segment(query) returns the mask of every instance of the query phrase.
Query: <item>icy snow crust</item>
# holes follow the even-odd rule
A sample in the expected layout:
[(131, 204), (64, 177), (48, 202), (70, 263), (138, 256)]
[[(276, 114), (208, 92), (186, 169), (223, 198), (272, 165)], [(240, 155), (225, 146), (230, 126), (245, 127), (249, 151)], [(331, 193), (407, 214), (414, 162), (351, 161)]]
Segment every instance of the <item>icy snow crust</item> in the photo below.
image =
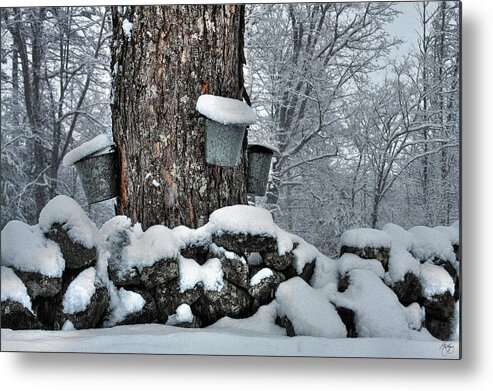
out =
[(47, 204), (42, 210), (39, 217), (39, 227), (42, 232), (46, 233), (52, 228), (53, 224), (60, 224), (66, 231), (71, 240), (82, 245), (87, 248), (92, 248), (98, 245), (99, 231), (94, 223), (88, 217), (84, 211), (75, 200), (65, 195), (58, 195), (47, 203)]
[(32, 305), (30, 297), (28, 295), (26, 287), (20, 278), (16, 275), (12, 269), (4, 266), (1, 266), (1, 301), (11, 300), (19, 303), (32, 312)]
[(94, 267), (90, 267), (82, 272), (72, 281), (68, 287), (63, 299), (63, 311), (67, 314), (72, 314), (84, 311), (90, 303), (92, 297), (96, 291), (96, 271)]
[(21, 271), (28, 272), (36, 272), (49, 277), (61, 277), (62, 273), (65, 268), (65, 262), (58, 245), (54, 242), (45, 238), (43, 234), (37, 226), (30, 226), (20, 221), (13, 220), (6, 224), (1, 233), (1, 261), (2, 265), (13, 267)]
[(200, 96), (196, 104), (196, 110), (203, 115), (212, 120), (225, 125), (253, 125), (257, 120), (257, 115), (246, 103), (240, 100), (221, 97), (208, 94)]
[(371, 247), (372, 248), (391, 248), (391, 237), (385, 232), (379, 230), (368, 228), (355, 228), (357, 229), (346, 230), (342, 235), (340, 241), (342, 246), (361, 248)]
[(88, 156), (89, 156), (114, 145), (113, 141), (105, 134), (101, 134), (89, 141), (85, 142), (78, 147), (72, 150), (65, 155), (63, 159), (62, 163), (64, 167), (68, 167)]

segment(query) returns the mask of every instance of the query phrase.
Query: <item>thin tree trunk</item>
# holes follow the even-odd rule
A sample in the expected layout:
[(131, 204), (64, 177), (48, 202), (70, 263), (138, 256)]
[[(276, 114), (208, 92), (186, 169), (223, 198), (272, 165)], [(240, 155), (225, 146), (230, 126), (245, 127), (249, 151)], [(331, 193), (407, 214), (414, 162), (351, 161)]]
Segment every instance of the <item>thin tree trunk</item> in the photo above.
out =
[[(112, 50), (114, 101), (112, 109), (113, 134), (119, 153), (121, 185), (118, 212), (127, 215), (135, 222), (140, 221), (145, 228), (155, 224), (164, 224), (170, 227), (181, 225), (195, 227), (203, 225), (212, 211), (224, 206), (246, 202), (246, 135), (240, 162), (236, 168), (229, 168), (207, 165), (205, 159), (205, 121), (195, 110), (196, 101), (202, 92), (232, 98), (241, 99), (244, 94), (242, 66), (244, 61), (243, 50), (244, 7), (236, 5), (207, 6), (197, 5), (179, 6), (145, 6), (127, 7), (123, 15), (116, 6), (112, 9), (114, 42)], [(122, 28), (132, 22), (131, 36)]]

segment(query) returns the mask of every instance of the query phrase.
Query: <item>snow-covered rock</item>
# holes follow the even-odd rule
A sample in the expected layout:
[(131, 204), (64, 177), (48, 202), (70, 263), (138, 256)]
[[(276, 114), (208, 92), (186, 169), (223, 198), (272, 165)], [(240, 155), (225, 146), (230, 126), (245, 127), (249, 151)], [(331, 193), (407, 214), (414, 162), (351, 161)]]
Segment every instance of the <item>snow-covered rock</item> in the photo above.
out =
[(1, 315), (2, 337), (2, 346), (3, 344), (3, 334), (6, 329), (19, 330), (40, 329), (44, 328), (38, 319), (35, 314), (19, 302), (10, 299), (4, 300), (2, 298), (1, 305)]
[(349, 253), (355, 254), (364, 259), (375, 259), (381, 262), (385, 270), (387, 270), (390, 250), (392, 241), (391, 237), (386, 233), (375, 229), (365, 228), (356, 228), (344, 232), (341, 237), (340, 244), (340, 254)]
[(173, 234), (172, 230), (160, 225), (153, 226), (143, 232), (139, 223), (127, 229), (122, 227), (115, 229), (107, 240), (110, 246), (114, 248), (115, 244), (120, 249), (112, 251), (108, 264), (108, 270), (111, 278), (117, 286), (137, 285), (142, 284), (149, 287), (164, 283), (178, 277), (178, 264), (177, 260), (182, 243)]
[(199, 284), (203, 287), (204, 291), (219, 291), (224, 287), (223, 274), (221, 266), (221, 261), (217, 258), (209, 259), (204, 265), (200, 265), (194, 260), (180, 257), (179, 264), (180, 275), (179, 280), (180, 291), (183, 292), (192, 289)]
[(16, 275), (12, 269), (4, 266), (2, 266), (0, 276), (1, 274), (1, 300), (2, 302), (10, 300), (16, 302), (20, 304), (28, 310), (32, 312), (32, 304), (31, 299), (28, 295), (26, 287), (20, 278)]
[(368, 228), (356, 228), (349, 230), (345, 231), (341, 236), (340, 242), (341, 246), (352, 247), (358, 248), (362, 249), (367, 247), (372, 248), (391, 248), (391, 237), (385, 232), (379, 230)]
[(453, 296), (455, 289), (454, 282), (446, 270), (439, 266), (433, 264), (429, 262), (427, 262), (421, 265), (420, 274), (420, 280), (422, 287), (422, 295), (426, 298), (430, 298), (435, 295), (439, 295), (444, 293), (448, 291)]
[(108, 289), (102, 284), (97, 275), (95, 268), (91, 267), (81, 272), (69, 285), (63, 297), (62, 304), (62, 312), (58, 321), (59, 324), (63, 324), (68, 320), (73, 324), (76, 329), (94, 328), (98, 325), (107, 308), (109, 301), (109, 296)]
[(278, 316), (287, 318), (291, 324), (295, 335), (300, 336), (306, 336), (332, 338), (342, 338), (346, 337), (347, 331), (334, 306), (320, 293), (316, 290), (310, 287), (303, 279), (296, 277), (282, 283), (276, 291), (275, 300)]
[(349, 286), (343, 293), (335, 292), (329, 294), (329, 298), (336, 306), (351, 309), (355, 314), (354, 320), (358, 337), (380, 337), (385, 338), (392, 337), (409, 339), (409, 329), (406, 314), (403, 307), (399, 302), (394, 292), (384, 284), (380, 278), (372, 272), (367, 270), (354, 269), (348, 273), (349, 277)]
[(391, 238), (393, 243), (397, 243), (409, 251), (412, 249), (413, 241), (413, 236), (411, 233), (400, 226), (392, 223), (387, 223), (382, 227), (382, 231), (386, 232)]
[(454, 263), (456, 259), (453, 247), (449, 239), (438, 230), (432, 228), (421, 226), (410, 228), (409, 232), (413, 235), (413, 244), (411, 252), (415, 258), (422, 262), (428, 261), (432, 261), (436, 258), (448, 261)]
[(276, 290), (280, 283), (284, 281), (285, 277), (280, 273), (272, 270), (268, 268), (263, 268), (253, 275), (250, 281), (250, 286), (248, 289), (248, 293), (256, 300), (258, 304), (263, 305), (268, 303), (272, 301), (275, 295)]
[(208, 94), (204, 94), (199, 97), (196, 104), (196, 110), (203, 115), (212, 120), (225, 125), (249, 125), (254, 124), (257, 120), (257, 115), (246, 103), (240, 100), (216, 96)]
[(247, 317), (253, 315), (253, 300), (246, 290), (235, 285), (225, 280), (222, 289), (218, 291), (211, 290), (205, 291), (203, 295), (191, 305), (194, 314), (200, 318), (204, 326), (210, 325), (222, 317), (227, 316), (238, 318)]
[(39, 274), (51, 278), (60, 278), (65, 268), (65, 262), (58, 245), (54, 242), (45, 238), (37, 226), (30, 226), (20, 221), (13, 220), (6, 224), (1, 233), (1, 261), (2, 265), (12, 267), (20, 271)]
[(244, 257), (240, 256), (237, 254), (227, 250), (212, 243), (209, 248), (209, 258), (219, 258), (221, 262), (221, 266), (223, 273), (223, 277), (230, 282), (245, 288), (248, 288), (249, 272), (249, 268), (247, 262)]
[(358, 256), (354, 254), (349, 253), (345, 253), (338, 259), (339, 273), (342, 275), (346, 274), (352, 270), (356, 269), (367, 270), (372, 272), (383, 280), (385, 272), (382, 265), (379, 261), (370, 259), (363, 259)]
[(196, 285), (191, 289), (181, 291), (177, 278), (164, 284), (159, 285), (156, 287), (155, 296), (158, 313), (158, 323), (165, 323), (168, 317), (173, 314), (179, 305), (184, 304), (192, 305), (196, 301), (203, 295), (203, 288), (201, 284)]

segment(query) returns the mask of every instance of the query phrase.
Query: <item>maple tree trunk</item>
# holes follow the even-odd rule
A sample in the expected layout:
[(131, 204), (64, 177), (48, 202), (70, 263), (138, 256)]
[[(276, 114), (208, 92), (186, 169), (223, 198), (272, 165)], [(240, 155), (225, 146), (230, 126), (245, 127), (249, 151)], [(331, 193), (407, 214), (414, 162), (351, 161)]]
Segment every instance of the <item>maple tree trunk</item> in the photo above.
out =
[(244, 7), (237, 5), (184, 5), (180, 6), (154, 6), (112, 7), (113, 29), (112, 63), (113, 77), (113, 103), (112, 107), (113, 135), (119, 154), (121, 186), (117, 212), (127, 215), (135, 222), (141, 222), (144, 229), (155, 224), (163, 224), (172, 228), (178, 225), (197, 227), (205, 224), (211, 212), (221, 207), (246, 202), (246, 134), (239, 164), (234, 169), (207, 165), (205, 159), (205, 121), (195, 109), (197, 98), (204, 92), (229, 98), (242, 99), (244, 92), (242, 67), (244, 62), (243, 47)]

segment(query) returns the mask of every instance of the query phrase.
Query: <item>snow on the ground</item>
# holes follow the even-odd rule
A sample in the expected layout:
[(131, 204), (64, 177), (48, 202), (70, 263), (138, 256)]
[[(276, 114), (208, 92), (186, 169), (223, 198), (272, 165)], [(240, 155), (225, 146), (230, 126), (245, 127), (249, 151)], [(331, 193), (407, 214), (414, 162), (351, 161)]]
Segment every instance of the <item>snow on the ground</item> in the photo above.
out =
[(43, 234), (37, 226), (30, 226), (20, 221), (14, 220), (7, 223), (1, 232), (1, 264), (5, 266), (11, 266), (21, 271), (28, 272), (37, 272), (49, 277), (61, 277), (62, 273), (65, 268), (65, 262), (58, 245), (54, 242), (45, 238)]
[(434, 264), (427, 262), (421, 265), (420, 274), (420, 280), (422, 288), (422, 295), (427, 298), (431, 298), (433, 296), (437, 294), (442, 294), (448, 291), (453, 295), (455, 290), (454, 282), (452, 278), (448, 272), (443, 268)]
[(81, 272), (69, 285), (64, 295), (62, 304), (63, 306), (63, 312), (67, 314), (72, 314), (86, 310), (91, 301), (92, 297), (96, 291), (96, 271), (94, 267), (91, 267)]
[(406, 230), (398, 225), (391, 223), (387, 223), (382, 227), (382, 231), (386, 232), (391, 238), (394, 243), (397, 242), (407, 250), (410, 251), (412, 248), (413, 241), (413, 237), (411, 233)]
[(413, 236), (412, 254), (420, 261), (432, 260), (436, 257), (441, 259), (450, 261), (453, 264), (455, 264), (456, 258), (452, 245), (447, 237), (437, 230), (435, 229), (423, 226), (417, 226), (408, 230)]
[(410, 358), (459, 359), (459, 343), (452, 343), (449, 354), (444, 354), (442, 342), (434, 340), (412, 340), (377, 338), (348, 338), (334, 339), (307, 337), (290, 337), (278, 335), (269, 335), (251, 330), (237, 330), (211, 327), (203, 329), (189, 329), (153, 324), (142, 325), (118, 326), (113, 328), (70, 331), (50, 331), (34, 330), (14, 331), (3, 328), (1, 332), (2, 351), (71, 352), (141, 353), (156, 354), (260, 355), (269, 356), (300, 356)]
[(203, 115), (212, 120), (225, 125), (249, 125), (254, 124), (257, 120), (257, 114), (246, 103), (240, 100), (221, 97), (208, 94), (204, 94), (199, 97), (196, 104), (196, 110)]
[(1, 301), (5, 301), (9, 300), (17, 302), (21, 304), (30, 311), (32, 312), (32, 305), (30, 297), (28, 296), (27, 289), (21, 279), (16, 275), (12, 269), (2, 265), (1, 270)]
[(118, 291), (113, 285), (113, 289), (109, 289), (110, 293), (110, 316), (105, 322), (105, 327), (110, 327), (124, 320), (129, 315), (141, 311), (145, 304), (144, 298), (138, 293), (120, 288)]
[(96, 226), (89, 218), (79, 204), (70, 197), (63, 195), (58, 195), (47, 203), (40, 213), (39, 220), (39, 226), (42, 232), (47, 232), (51, 229), (53, 224), (59, 223), (66, 231), (71, 240), (88, 248), (92, 248), (98, 244), (99, 232)]
[(215, 230), (218, 235), (224, 232), (235, 234), (245, 234), (275, 237), (277, 227), (274, 223), (271, 213), (266, 209), (248, 205), (235, 205), (222, 208), (215, 211), (210, 215), (209, 224), (213, 226), (209, 228)]
[(101, 134), (90, 140), (84, 143), (67, 153), (64, 157), (62, 163), (64, 167), (69, 167), (78, 161), (88, 156), (105, 149), (114, 145), (113, 141), (105, 134)]
[(146, 231), (142, 231), (141, 225), (137, 223), (128, 231), (129, 234), (130, 244), (122, 249), (122, 261), (120, 265), (122, 269), (135, 267), (140, 270), (145, 267), (151, 266), (156, 262), (165, 259), (175, 259), (179, 256), (179, 251), (182, 246), (182, 242), (175, 237), (172, 230), (162, 225), (156, 225), (149, 227)]
[(195, 260), (185, 258), (181, 256), (179, 258), (179, 269), (180, 271), (179, 284), (181, 292), (194, 288), (198, 283), (202, 284), (205, 291), (221, 291), (224, 285), (221, 261), (217, 258), (208, 259), (203, 265), (199, 265)]
[(264, 279), (273, 276), (273, 271), (268, 268), (264, 268), (260, 270), (253, 276), (252, 277), (250, 281), (250, 286), (254, 286), (259, 284)]
[(385, 232), (376, 229), (368, 228), (356, 228), (349, 230), (345, 231), (341, 236), (340, 242), (341, 246), (353, 247), (358, 248), (364, 248), (368, 247), (375, 248), (391, 248), (391, 237)]
[(332, 338), (342, 338), (346, 337), (347, 332), (346, 328), (333, 305), (319, 292), (311, 287), (301, 278), (295, 277), (280, 284), (276, 292), (275, 297), (277, 312), (280, 317), (285, 316), (290, 320), (297, 335)]
[(329, 299), (339, 307), (345, 307), (355, 311), (355, 323), (358, 337), (409, 338), (409, 326), (404, 308), (399, 302), (395, 293), (384, 284), (379, 277), (372, 272), (367, 270), (355, 269), (349, 272), (350, 284), (344, 293), (334, 292)]
[(62, 326), (61, 330), (64, 331), (75, 331), (76, 329), (72, 322), (70, 320), (66, 320)]
[(344, 275), (352, 270), (356, 269), (367, 270), (372, 272), (379, 277), (383, 279), (384, 277), (385, 271), (381, 263), (377, 260), (371, 259), (369, 260), (363, 259), (358, 256), (354, 254), (349, 253), (345, 253), (340, 257), (338, 261), (339, 269), (340, 274)]
[(282, 336), (286, 336), (286, 330), (283, 328), (275, 324), (277, 314), (275, 301), (272, 301), (271, 303), (261, 306), (255, 314), (249, 318), (242, 319), (238, 319), (227, 317), (227, 316), (220, 319), (215, 323), (206, 329), (214, 329), (222, 330), (226, 333), (230, 330), (236, 331), (241, 330), (247, 333), (259, 333)]
[(407, 273), (411, 273), (419, 277), (420, 271), (420, 263), (408, 252), (404, 246), (394, 241), (390, 250), (388, 268), (388, 272), (392, 283), (396, 283), (403, 280)]
[(180, 323), (192, 323), (194, 319), (194, 317), (191, 309), (189, 305), (187, 304), (180, 304), (176, 309), (175, 314), (172, 314), (168, 319), (166, 323), (166, 325), (171, 326), (173, 326)]

